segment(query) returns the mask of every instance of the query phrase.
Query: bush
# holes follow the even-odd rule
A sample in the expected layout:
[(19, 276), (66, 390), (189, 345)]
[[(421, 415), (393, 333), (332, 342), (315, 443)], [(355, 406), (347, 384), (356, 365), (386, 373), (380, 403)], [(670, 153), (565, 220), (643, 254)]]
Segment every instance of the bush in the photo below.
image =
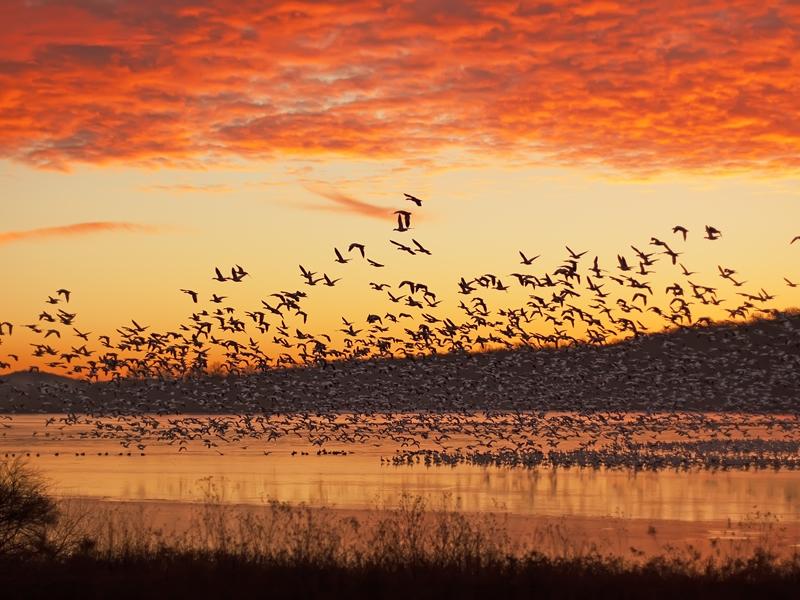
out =
[(46, 495), (46, 485), (25, 462), (19, 459), (13, 459), (9, 461), (0, 462), (0, 556), (7, 556), (25, 554), (46, 550), (48, 528), (58, 521), (58, 510), (54, 501)]

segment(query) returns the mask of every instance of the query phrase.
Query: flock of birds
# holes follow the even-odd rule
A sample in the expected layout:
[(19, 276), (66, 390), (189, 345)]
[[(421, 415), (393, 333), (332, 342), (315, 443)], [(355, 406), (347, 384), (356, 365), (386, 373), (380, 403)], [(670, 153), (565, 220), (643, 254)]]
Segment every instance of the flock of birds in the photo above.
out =
[[(361, 320), (345, 318), (337, 332), (310, 332), (307, 301), (314, 286), (335, 287), (342, 277), (299, 265), (300, 289), (278, 290), (241, 312), (219, 288), (204, 304), (201, 291), (180, 288), (195, 310), (173, 330), (158, 331), (133, 319), (110, 336), (80, 330), (77, 313), (69, 311), (71, 292), (63, 287), (49, 296), (35, 323), (0, 322), (0, 343), (21, 327), (36, 335), (31, 354), (45, 369), (84, 379), (17, 385), (8, 377), (0, 387), (5, 412), (36, 410), (52, 414), (45, 426), (59, 430), (53, 441), (75, 426), (80, 439), (116, 439), (125, 447), (143, 452), (149, 444), (176, 445), (180, 453), (198, 446), (224, 454), (226, 445), (299, 439), (316, 453), (347, 454), (339, 446), (392, 442), (395, 451), (387, 463), (598, 466), (640, 468), (687, 467), (797, 467), (800, 352), (800, 317), (767, 306), (776, 296), (762, 288), (750, 290), (735, 269), (719, 264), (714, 281), (704, 280), (686, 266), (678, 245), (687, 241), (690, 231), (679, 224), (671, 230), (678, 242), (652, 237), (645, 249), (631, 245), (632, 254), (618, 254), (614, 266), (601, 265), (599, 257), (570, 248), (555, 269), (534, 269), (538, 257), (518, 251), (520, 268), (509, 274), (483, 273), (458, 279), (453, 290), (459, 297), (459, 318), (441, 308), (445, 294), (415, 277), (397, 282), (369, 281), (369, 289), (394, 308), (373, 311)], [(410, 256), (434, 254), (412, 235), (413, 212), (398, 209), (390, 246)], [(360, 259), (380, 273), (385, 267), (359, 241), (333, 249), (333, 262), (341, 266)], [(251, 274), (239, 264), (215, 269), (211, 278), (219, 287), (244, 283)], [(667, 263), (669, 283), (660, 295), (652, 276), (658, 262)], [(503, 294), (514, 288), (525, 296), (522, 306), (505, 306)], [(713, 243), (724, 235), (715, 226), (705, 225), (703, 238)], [(20, 356), (8, 353), (0, 363), (0, 370), (11, 371)], [(406, 193), (405, 200), (420, 208), (423, 200)], [(786, 276), (786, 286), (799, 285)]]

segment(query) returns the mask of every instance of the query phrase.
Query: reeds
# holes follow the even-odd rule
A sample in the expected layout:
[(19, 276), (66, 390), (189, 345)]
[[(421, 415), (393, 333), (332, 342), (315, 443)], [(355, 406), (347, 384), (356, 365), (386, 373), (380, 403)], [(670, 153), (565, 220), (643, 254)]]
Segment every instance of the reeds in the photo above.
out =
[(667, 549), (663, 555), (649, 557), (600, 552), (596, 546), (575, 541), (564, 524), (550, 524), (531, 538), (531, 546), (513, 544), (501, 519), (494, 516), (468, 516), (443, 505), (431, 508), (423, 499), (408, 496), (398, 506), (372, 512), (374, 518), (343, 516), (333, 510), (271, 502), (255, 510), (212, 501), (198, 505), (189, 520), (166, 527), (153, 527), (146, 506), (137, 511), (93, 508), (91, 514), (78, 504), (62, 505), (62, 518), (50, 534), (61, 541), (57, 552), (0, 558), (0, 581), (5, 597), (222, 597), (255, 592), (258, 597), (381, 597), (404, 598), (543, 597), (660, 597), (682, 595), (735, 598), (758, 590), (771, 597), (791, 597), (800, 583), (800, 560), (796, 554), (780, 557), (767, 544), (773, 531), (768, 521), (763, 521), (763, 535), (734, 540), (740, 555), (719, 552), (705, 556), (692, 547)]

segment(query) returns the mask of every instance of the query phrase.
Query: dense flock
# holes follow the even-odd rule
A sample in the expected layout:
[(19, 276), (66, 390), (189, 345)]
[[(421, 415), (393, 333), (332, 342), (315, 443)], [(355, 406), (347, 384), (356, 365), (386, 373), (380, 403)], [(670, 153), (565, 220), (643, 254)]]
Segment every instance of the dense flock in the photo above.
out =
[[(377, 277), (364, 290), (376, 295), (376, 309), (361, 319), (344, 316), (339, 331), (313, 332), (306, 302), (316, 286), (335, 287), (341, 278), (300, 264), (298, 286), (266, 294), (258, 306), (241, 310), (227, 301), (225, 286), (241, 285), (250, 275), (242, 265), (212, 269), (216, 290), (207, 301), (195, 289), (179, 288), (193, 309), (187, 320), (164, 332), (132, 319), (110, 335), (81, 330), (78, 314), (70, 311), (71, 290), (56, 289), (32, 323), (0, 322), (0, 344), (23, 329), (33, 336), (31, 372), (12, 372), (20, 354), (0, 352), (0, 409), (8, 415), (21, 412), (48, 412), (47, 436), (52, 443), (67, 437), (117, 439), (127, 452), (145, 453), (149, 446), (169, 444), (178, 452), (211, 451), (223, 454), (229, 446), (258, 445), (268, 455), (272, 444), (292, 438), (303, 452), (347, 454), (369, 444), (394, 444), (384, 464), (559, 466), (650, 468), (794, 468), (798, 465), (797, 403), (800, 393), (800, 315), (770, 307), (776, 295), (743, 281), (735, 269), (718, 264), (714, 277), (691, 272), (680, 246), (692, 232), (678, 224), (669, 242), (653, 236), (644, 251), (637, 246), (608, 265), (584, 250), (569, 249), (555, 269), (537, 269), (537, 257), (521, 251), (514, 271), (459, 276), (449, 291), (410, 277), (391, 285), (379, 277), (387, 263), (357, 241), (333, 250), (332, 262), (345, 269), (351, 261), (366, 261)], [(389, 248), (413, 256), (432, 256), (432, 250), (411, 235), (413, 212), (400, 208), (392, 237)], [(711, 245), (724, 233), (706, 224), (703, 239)], [(407, 193), (404, 198), (418, 209), (424, 201)], [(457, 305), (442, 304), (450, 295), (457, 297)], [(521, 306), (507, 305), (522, 295)]]

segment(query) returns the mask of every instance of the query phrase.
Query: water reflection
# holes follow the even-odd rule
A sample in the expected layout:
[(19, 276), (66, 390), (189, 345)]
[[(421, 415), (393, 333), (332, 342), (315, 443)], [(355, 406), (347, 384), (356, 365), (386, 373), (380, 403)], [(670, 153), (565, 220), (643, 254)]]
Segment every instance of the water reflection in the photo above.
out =
[(223, 455), (197, 446), (180, 453), (167, 444), (149, 446), (145, 455), (120, 448), (113, 440), (75, 437), (56, 440), (41, 437), (38, 417), (18, 417), (0, 440), (0, 453), (30, 453), (30, 460), (51, 482), (54, 492), (63, 496), (80, 496), (118, 500), (202, 501), (210, 497), (233, 503), (258, 504), (268, 499), (357, 509), (396, 504), (402, 493), (428, 497), (434, 505), (447, 493), (454, 507), (468, 512), (501, 510), (520, 515), (615, 516), (640, 519), (663, 519), (689, 521), (738, 520), (757, 511), (772, 513), (785, 522), (800, 522), (800, 475), (793, 471), (677, 471), (640, 472), (599, 469), (516, 469), (462, 465), (453, 467), (391, 466), (381, 461), (382, 456), (390, 456), (398, 449), (389, 443), (360, 447), (346, 456), (319, 456), (308, 447), (309, 455), (297, 454), (297, 440), (274, 441), (267, 456), (262, 448), (226, 447)]
[(354, 455), (346, 457), (230, 456), (153, 454), (145, 456), (84, 456), (43, 456), (33, 461), (52, 482), (53, 490), (60, 495), (97, 497), (110, 499), (200, 501), (211, 497), (234, 503), (259, 503), (269, 499), (348, 508), (368, 508), (384, 503), (393, 505), (403, 493), (427, 496), (435, 503), (445, 493), (451, 496), (456, 508), (468, 511), (492, 511), (500, 509), (519, 514), (602, 516), (611, 515), (632, 518), (694, 520), (739, 519), (754, 511), (771, 512), (788, 521), (800, 520), (800, 478), (794, 472), (690, 471), (639, 472), (575, 469), (514, 470), (491, 467), (458, 466), (454, 468), (381, 466), (374, 456)]

